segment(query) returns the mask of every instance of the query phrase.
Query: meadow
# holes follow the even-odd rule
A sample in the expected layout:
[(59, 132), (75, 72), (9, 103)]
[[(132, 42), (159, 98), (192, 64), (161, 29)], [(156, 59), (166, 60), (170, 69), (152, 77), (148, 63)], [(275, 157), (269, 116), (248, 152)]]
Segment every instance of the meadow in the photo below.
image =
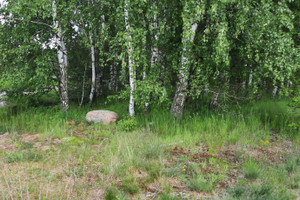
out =
[[(231, 106), (225, 109), (213, 111), (201, 108), (201, 105), (188, 105), (183, 120), (175, 120), (166, 109), (153, 108), (148, 112), (141, 112), (133, 118), (127, 117), (127, 102), (121, 103), (100, 101), (90, 106), (71, 105), (69, 112), (60, 111), (59, 106), (23, 106), (19, 101), (17, 113), (4, 109), (0, 110), (0, 199), (104, 199), (108, 200), (121, 199), (157, 199), (164, 200), (187, 199), (222, 199), (285, 200), (300, 199), (300, 156), (299, 111), (288, 107), (288, 100), (264, 100), (239, 106)], [(87, 123), (84, 115), (92, 109), (105, 109), (117, 112), (121, 118), (115, 123), (107, 126)]]

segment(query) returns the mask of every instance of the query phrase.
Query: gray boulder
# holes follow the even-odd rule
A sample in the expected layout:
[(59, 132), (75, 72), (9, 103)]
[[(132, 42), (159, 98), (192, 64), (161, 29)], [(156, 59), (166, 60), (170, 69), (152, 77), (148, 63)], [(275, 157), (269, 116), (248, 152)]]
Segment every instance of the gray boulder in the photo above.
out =
[(16, 104), (6, 101), (1, 101), (0, 104), (0, 108), (9, 107), (16, 107)]
[(5, 92), (0, 92), (0, 100), (4, 100), (7, 96), (7, 93)]
[(116, 122), (119, 117), (118, 117), (117, 113), (116, 113), (112, 111), (104, 110), (95, 110), (88, 112), (86, 115), (86, 119), (88, 122), (101, 123), (104, 125), (105, 125)]

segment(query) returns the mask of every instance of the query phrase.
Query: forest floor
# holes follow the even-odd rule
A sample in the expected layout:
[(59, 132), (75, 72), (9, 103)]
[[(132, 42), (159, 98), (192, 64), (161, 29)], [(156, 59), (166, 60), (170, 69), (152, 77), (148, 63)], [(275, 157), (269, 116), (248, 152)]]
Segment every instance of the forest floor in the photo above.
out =
[[(120, 130), (121, 123), (105, 126), (94, 124), (89, 124), (83, 121), (64, 120), (56, 127), (49, 127), (42, 132), (2, 128), (10, 120), (3, 120), (0, 130), (0, 199), (161, 199), (165, 200), (178, 199), (265, 199), (279, 200), (300, 199), (300, 150), (299, 139), (284, 137), (275, 131), (270, 131), (268, 137), (250, 131), (233, 138), (225, 135), (234, 134), (235, 130), (229, 127), (224, 134), (220, 133), (214, 135), (210, 138), (207, 134), (188, 133), (165, 136), (158, 134), (150, 128), (137, 128), (130, 131)], [(27, 130), (40, 130), (36, 125)], [(14, 120), (15, 126), (22, 121)], [(217, 126), (223, 126), (219, 122)]]

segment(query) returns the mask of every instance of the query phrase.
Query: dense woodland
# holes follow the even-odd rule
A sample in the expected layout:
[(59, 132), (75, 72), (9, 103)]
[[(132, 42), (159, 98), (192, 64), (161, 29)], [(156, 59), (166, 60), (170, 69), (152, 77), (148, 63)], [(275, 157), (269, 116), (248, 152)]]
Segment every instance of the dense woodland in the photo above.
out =
[[(138, 200), (142, 199), (161, 200), (300, 200), (300, 4), (300, 0), (0, 0), (0, 199), (73, 199)], [(94, 121), (87, 119), (92, 112), (113, 113), (112, 117)]]
[(181, 118), (186, 102), (199, 103), (213, 109), (228, 103), (238, 103), (258, 99), (265, 95), (274, 98), (286, 95), (294, 96), (298, 94), (297, 85), (299, 78), (300, 54), (300, 2), (291, 0), (249, 0), (235, 1), (221, 0), (217, 1), (195, 0), (86, 0), (82, 1), (44, 0), (36, 1), (14, 0), (2, 2), (1, 8), (0, 45), (0, 89), (7, 91), (8, 95), (13, 97), (30, 96), (37, 98), (45, 93), (54, 92), (59, 96), (62, 110), (68, 110), (71, 101), (78, 105), (91, 104), (97, 99), (109, 97), (129, 101), (129, 115), (134, 116), (136, 111), (144, 111), (158, 105), (170, 110), (175, 117)]

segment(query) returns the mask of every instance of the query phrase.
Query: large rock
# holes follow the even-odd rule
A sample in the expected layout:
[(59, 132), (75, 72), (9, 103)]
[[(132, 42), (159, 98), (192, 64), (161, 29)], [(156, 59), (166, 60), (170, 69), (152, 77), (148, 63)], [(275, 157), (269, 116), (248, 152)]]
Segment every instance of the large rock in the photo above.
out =
[(115, 122), (119, 118), (117, 114), (117, 113), (111, 111), (105, 110), (95, 110), (87, 113), (86, 118), (86, 119), (88, 122), (101, 123), (104, 125), (106, 125)]
[(16, 107), (16, 104), (6, 101), (0, 101), (0, 108), (9, 107)]
[(4, 100), (7, 96), (7, 93), (5, 92), (0, 92), (0, 100)]
[(0, 101), (0, 109), (5, 109), (7, 110), (7, 114), (13, 115), (17, 114), (17, 105), (13, 103), (6, 101)]

